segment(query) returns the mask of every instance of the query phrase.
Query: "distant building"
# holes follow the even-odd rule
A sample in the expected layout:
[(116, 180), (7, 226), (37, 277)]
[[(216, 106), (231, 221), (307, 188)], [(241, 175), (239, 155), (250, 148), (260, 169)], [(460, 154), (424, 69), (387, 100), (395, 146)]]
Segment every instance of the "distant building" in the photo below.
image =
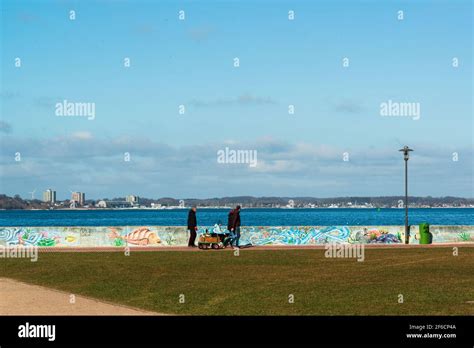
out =
[(106, 201), (102, 200), (101, 200), (97, 202), (95, 206), (98, 208), (106, 208), (107, 206), (107, 205)]
[(71, 201), (75, 201), (77, 205), (83, 206), (85, 202), (85, 193), (79, 192), (72, 192)]
[(130, 202), (124, 201), (112, 201), (100, 200), (96, 205), (97, 208), (128, 208), (132, 207), (132, 204)]
[(133, 195), (128, 195), (126, 198), (126, 202), (128, 202), (132, 205), (139, 205), (139, 196)]
[(56, 191), (55, 191), (51, 189), (47, 189), (43, 194), (43, 201), (45, 202), (54, 204), (56, 201)]

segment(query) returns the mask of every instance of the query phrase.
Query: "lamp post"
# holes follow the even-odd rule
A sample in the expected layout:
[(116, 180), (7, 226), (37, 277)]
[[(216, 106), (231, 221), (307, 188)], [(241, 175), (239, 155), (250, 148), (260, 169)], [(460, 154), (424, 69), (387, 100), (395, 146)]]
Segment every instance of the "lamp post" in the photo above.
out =
[(399, 151), (403, 152), (404, 156), (405, 166), (405, 244), (408, 244), (409, 240), (409, 235), (408, 216), (408, 179), (407, 177), (408, 173), (407, 169), (407, 165), (409, 158), (409, 152), (414, 151), (407, 146), (402, 147)]

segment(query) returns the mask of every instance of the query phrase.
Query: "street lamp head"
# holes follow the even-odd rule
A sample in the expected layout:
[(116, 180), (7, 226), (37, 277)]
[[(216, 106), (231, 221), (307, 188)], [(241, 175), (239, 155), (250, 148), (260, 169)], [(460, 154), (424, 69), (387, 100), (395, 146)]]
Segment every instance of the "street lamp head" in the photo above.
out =
[(404, 156), (404, 160), (407, 161), (408, 161), (409, 157), (409, 152), (413, 151), (413, 149), (411, 149), (407, 146), (404, 146), (403, 148), (399, 150), (399, 151), (403, 152)]

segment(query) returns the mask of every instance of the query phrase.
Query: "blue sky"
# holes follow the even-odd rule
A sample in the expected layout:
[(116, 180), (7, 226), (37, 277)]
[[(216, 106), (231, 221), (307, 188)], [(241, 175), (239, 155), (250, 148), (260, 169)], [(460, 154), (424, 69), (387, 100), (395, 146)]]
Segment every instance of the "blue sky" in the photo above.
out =
[[(416, 149), (410, 162), (412, 195), (473, 197), (472, 1), (110, 1), (2, 1), (1, 17), (1, 170), (0, 192), (27, 197), (29, 191), (56, 188), (59, 198), (68, 198), (70, 189), (84, 191), (89, 198), (111, 197), (134, 193), (147, 197), (170, 196), (180, 198), (244, 195), (307, 196), (394, 195), (403, 194), (403, 165), (398, 149), (407, 144)], [(55, 104), (64, 100), (96, 103), (96, 119), (56, 117)], [(218, 164), (215, 152), (226, 147), (258, 151), (258, 166), (252, 169), (244, 164)], [(416, 121), (408, 117), (380, 117), (380, 104), (388, 100), (420, 103), (421, 117)], [(125, 56), (132, 60), (129, 69), (122, 66)], [(177, 113), (180, 103), (187, 107), (184, 116)], [(341, 67), (344, 56), (351, 60), (348, 68)], [(295, 10), (295, 20), (288, 21), (288, 10)], [(295, 115), (288, 115), (288, 104), (295, 105)], [(185, 10), (186, 20), (178, 20), (178, 11)], [(69, 10), (76, 10), (76, 20), (69, 20)], [(240, 68), (233, 68), (233, 58), (240, 58)], [(123, 162), (124, 152), (130, 152), (131, 162)], [(404, 20), (397, 20), (398, 10), (404, 10)], [(21, 68), (15, 67), (15, 57), (21, 57)], [(460, 59), (458, 68), (452, 66), (453, 57)], [(14, 161), (15, 152), (21, 153), (21, 161)], [(349, 161), (342, 161), (343, 152), (349, 153)], [(451, 160), (455, 151), (459, 161)]]

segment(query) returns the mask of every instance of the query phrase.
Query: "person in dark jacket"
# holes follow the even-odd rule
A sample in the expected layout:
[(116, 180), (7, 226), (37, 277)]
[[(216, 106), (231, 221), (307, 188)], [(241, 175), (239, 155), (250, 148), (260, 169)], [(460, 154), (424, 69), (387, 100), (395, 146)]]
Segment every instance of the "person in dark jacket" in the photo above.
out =
[(187, 227), (190, 232), (190, 236), (188, 244), (188, 247), (195, 247), (195, 241), (197, 234), (197, 225), (196, 210), (197, 210), (195, 206), (193, 206), (189, 211), (188, 215), (187, 226)]
[(240, 209), (241, 209), (240, 205), (237, 205), (235, 209), (230, 212), (229, 215), (228, 228), (234, 236), (233, 245), (238, 248), (239, 247), (240, 231), (241, 222), (240, 215)]

